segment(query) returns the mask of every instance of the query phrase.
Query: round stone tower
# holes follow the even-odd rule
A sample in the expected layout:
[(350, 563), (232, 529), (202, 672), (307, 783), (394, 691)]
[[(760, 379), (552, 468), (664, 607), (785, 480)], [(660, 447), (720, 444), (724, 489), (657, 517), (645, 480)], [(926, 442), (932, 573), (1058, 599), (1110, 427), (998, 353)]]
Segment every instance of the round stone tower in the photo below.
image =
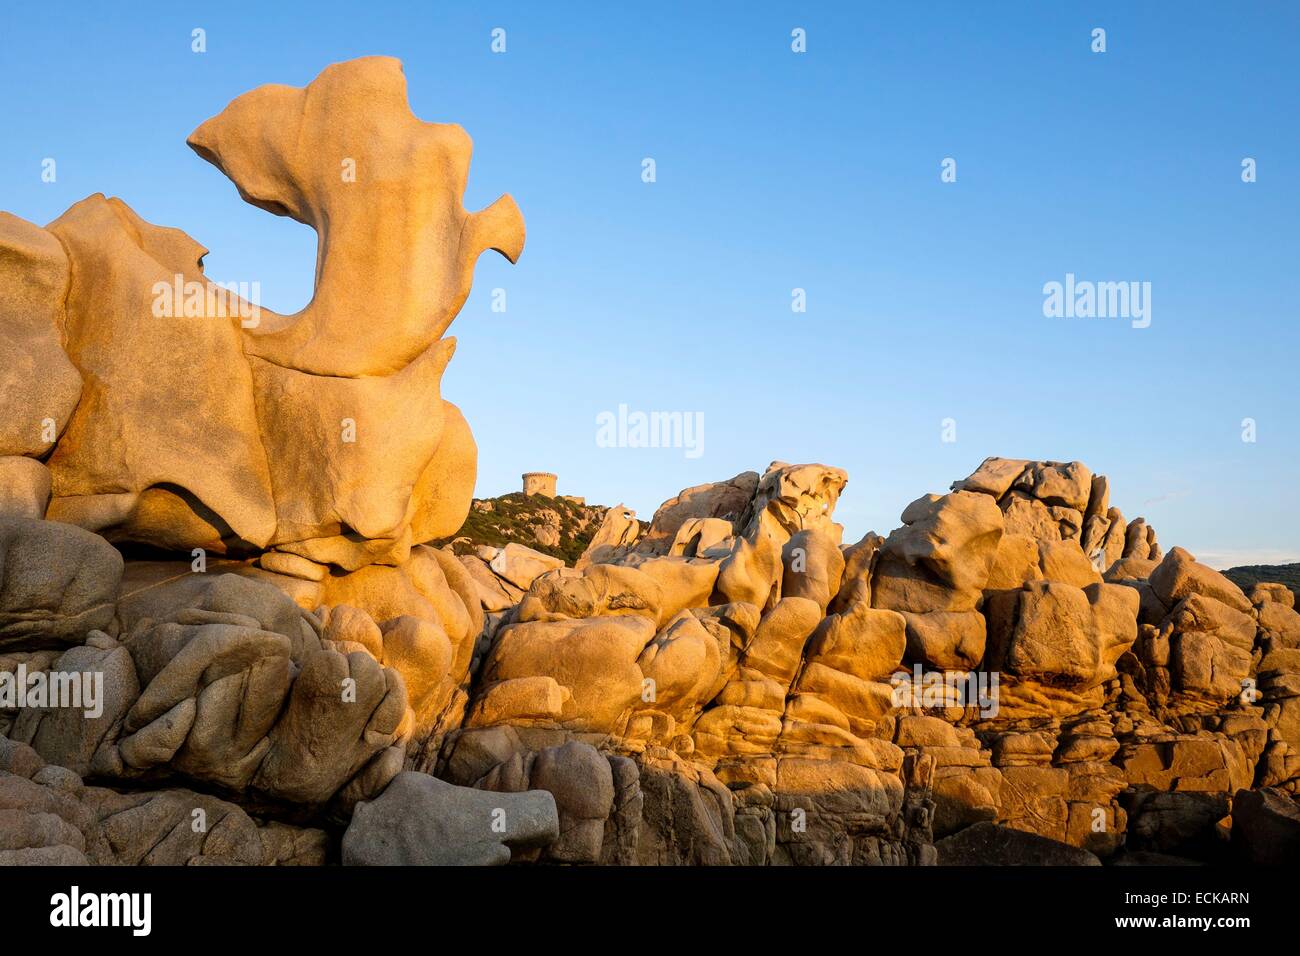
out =
[(523, 495), (534, 495), (538, 494), (553, 498), (557, 496), (557, 474), (543, 472), (531, 472), (522, 474), (523, 486)]

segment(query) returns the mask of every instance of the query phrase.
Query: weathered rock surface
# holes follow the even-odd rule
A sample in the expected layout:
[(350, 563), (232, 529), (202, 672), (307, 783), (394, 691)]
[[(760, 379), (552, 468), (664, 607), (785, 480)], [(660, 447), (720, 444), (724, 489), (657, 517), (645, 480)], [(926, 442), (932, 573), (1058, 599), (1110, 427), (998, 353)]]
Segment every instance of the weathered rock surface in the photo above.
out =
[(425, 773), (403, 772), (375, 799), (358, 805), (342, 842), (343, 862), (347, 865), (498, 865), (510, 862), (512, 850), (545, 846), (559, 838), (559, 827), (554, 798), (544, 790), (521, 793), (496, 793), (455, 786)]
[[(440, 396), (440, 380), (456, 342), (442, 336), (466, 298), (477, 256), (490, 247), (515, 260), (524, 245), (523, 219), (508, 195), (477, 214), (461, 208), (470, 157), (470, 140), (458, 126), (424, 123), (410, 113), (401, 65), (390, 58), (370, 57), (330, 66), (305, 88), (268, 85), (241, 96), (190, 136), (190, 146), (232, 179), (243, 197), (261, 208), (305, 222), (320, 234), (316, 296), (297, 316), (280, 316), (205, 279), (201, 262), (205, 250), (183, 233), (146, 223), (119, 200), (92, 195), (43, 230), (6, 215), (0, 222), (0, 269), (6, 277), (0, 315), (5, 371), (0, 383), (0, 456), (49, 455), (52, 491), (47, 516), (124, 540), (173, 549), (245, 554), (269, 548), (350, 571), (376, 561), (402, 563), (411, 546), (455, 532), (469, 508), (477, 450), (462, 415)], [(350, 178), (322, 168), (319, 155), (347, 156), (358, 172)], [(20, 476), (0, 468), (0, 502), (17, 496)], [(418, 260), (417, 282), (400, 263)], [(30, 499), (31, 475), (23, 475), (23, 494)]]
[(0, 650), (9, 645), (39, 647), (80, 642), (88, 631), (105, 628), (112, 620), (124, 563), (119, 553), (98, 536), (69, 526), (39, 520), (0, 516)]
[[(1179, 547), (1165, 554), (1145, 518), (1127, 519), (1112, 502), (1111, 482), (1082, 463), (989, 458), (946, 494), (925, 494), (903, 509), (900, 528), (846, 544), (833, 512), (849, 476), (828, 464), (783, 462), (679, 493), (643, 529), (633, 513), (544, 496), (472, 501), (478, 447), (462, 414), (440, 391), (456, 342), (444, 334), (466, 299), (477, 257), (488, 248), (518, 258), (524, 223), (508, 195), (476, 214), (462, 208), (471, 144), (461, 128), (415, 119), (398, 62), (377, 56), (330, 66), (305, 88), (267, 85), (238, 98), (188, 139), (258, 208), (311, 225), (320, 238), (314, 298), (298, 315), (277, 315), (205, 278), (202, 247), (182, 232), (146, 223), (119, 199), (88, 196), (44, 229), (0, 213), (0, 863), (323, 863), (340, 835), (343, 863), (889, 865), (1293, 860), (1300, 786), (1300, 620), (1291, 591), (1261, 584), (1245, 591)], [(452, 534), (491, 524), (499, 541)]]

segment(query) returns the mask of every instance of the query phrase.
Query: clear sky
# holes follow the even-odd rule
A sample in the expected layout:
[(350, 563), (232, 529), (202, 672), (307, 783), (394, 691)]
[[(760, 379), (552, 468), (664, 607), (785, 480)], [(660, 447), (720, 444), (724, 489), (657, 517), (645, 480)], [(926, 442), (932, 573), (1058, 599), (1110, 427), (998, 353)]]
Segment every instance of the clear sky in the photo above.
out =
[[(313, 1), (309, 3), (3, 3), (0, 7), (0, 208), (43, 224), (94, 191), (121, 197), (148, 221), (182, 228), (211, 250), (206, 272), (217, 281), (259, 281), (264, 306), (291, 313), (310, 300), (316, 243), (310, 228), (242, 204), (231, 184), (184, 145), (186, 134), (238, 94), (262, 83), (306, 84), (328, 63), (374, 53), (402, 59), (418, 117), (463, 125), (476, 144), (465, 205), (473, 210), (510, 191), (527, 219), (528, 243), (518, 266), (487, 254), (453, 331), (460, 343), (442, 390), (466, 412), (480, 447), (479, 496), (517, 490), (521, 471), (557, 471), (560, 491), (649, 513), (680, 488), (764, 468), (772, 459), (833, 463), (851, 475), (837, 514), (849, 537), (894, 528), (905, 504), (968, 473), (987, 455), (1081, 460), (1111, 477), (1113, 503), (1154, 523), (1164, 545), (1181, 544), (1216, 565), (1300, 559), (1297, 282), (1300, 275), (1300, 7), (1290, 3), (399, 3)], [(1119, 319), (1045, 317), (1043, 285), (1078, 280), (1151, 282), (1150, 327)], [(599, 447), (596, 416), (618, 409), (702, 413), (703, 450)], [(42, 159), (57, 159), (57, 182), (41, 182)], [(507, 312), (492, 312), (492, 288), (506, 289)], [(792, 288), (806, 289), (807, 312), (792, 312)], [(191, 52), (192, 29), (206, 30), (207, 52)], [(491, 52), (492, 29), (506, 30), (506, 53)], [(957, 182), (941, 182), (943, 159), (956, 159)], [(793, 29), (806, 30), (807, 53), (791, 51)], [(1257, 160), (1257, 182), (1241, 181), (1245, 157)], [(1106, 29), (1106, 53), (1091, 52), (1095, 27)], [(656, 182), (642, 182), (644, 158), (656, 160)], [(1255, 420), (1256, 442), (1242, 441), (1244, 418)], [(943, 420), (954, 419), (957, 441), (943, 442)]]

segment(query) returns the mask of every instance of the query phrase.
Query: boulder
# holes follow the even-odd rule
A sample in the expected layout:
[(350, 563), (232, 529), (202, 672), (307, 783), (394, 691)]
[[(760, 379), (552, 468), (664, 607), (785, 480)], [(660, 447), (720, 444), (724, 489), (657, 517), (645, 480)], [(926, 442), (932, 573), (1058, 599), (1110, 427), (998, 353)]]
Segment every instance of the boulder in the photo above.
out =
[(1233, 851), (1240, 862), (1255, 865), (1294, 865), (1300, 858), (1300, 804), (1293, 795), (1271, 788), (1257, 790), (1238, 790), (1233, 797), (1231, 841)]
[(653, 554), (666, 554), (683, 524), (693, 519), (722, 519), (735, 524), (743, 518), (749, 508), (759, 482), (759, 475), (752, 471), (742, 473), (727, 481), (705, 484), (686, 489), (662, 504), (656, 511), (647, 530), (637, 543), (636, 550)]
[(950, 490), (957, 491), (961, 490), (986, 494), (1000, 500), (1024, 472), (1029, 463), (1025, 460), (989, 457), (968, 477), (952, 484)]
[(1168, 607), (1172, 607), (1191, 594), (1195, 594), (1212, 599), (1242, 613), (1249, 613), (1252, 609), (1251, 603), (1237, 586), (1220, 573), (1196, 561), (1190, 553), (1179, 547), (1174, 547), (1150, 575), (1149, 582), (1157, 597)]
[(500, 793), (455, 786), (430, 775), (408, 771), (399, 773), (376, 799), (358, 803), (342, 841), (343, 865), (362, 866), (393, 865), (411, 866), (502, 865), (510, 862), (512, 851), (543, 847), (559, 839), (559, 819), (554, 797), (544, 789), (519, 793)]
[(33, 519), (44, 518), (51, 492), (51, 478), (48, 468), (37, 459), (20, 456), (2, 456), (0, 460), (0, 516)]
[(1139, 597), (1135, 590), (1118, 585), (1095, 583), (1083, 589), (1056, 582), (1032, 582), (1017, 592), (1008, 592), (1008, 603), (1000, 601), (997, 609), (990, 612), (990, 666), (1002, 666), (1015, 675), (1054, 684), (1067, 683), (1079, 688), (1093, 687), (1114, 676), (1117, 659), (1136, 641)]
[(1040, 835), (987, 822), (980, 822), (936, 842), (939, 866), (1101, 866), (1101, 861), (1093, 853)]
[(121, 554), (99, 536), (65, 524), (32, 519), (0, 516), (0, 649), (11, 646), (46, 647), (79, 643), (88, 631), (107, 628), (112, 620), (123, 571)]
[(518, 588), (527, 590), (537, 578), (549, 571), (564, 567), (564, 562), (560, 559), (513, 542), (500, 549), (492, 559), (489, 566), (496, 575)]

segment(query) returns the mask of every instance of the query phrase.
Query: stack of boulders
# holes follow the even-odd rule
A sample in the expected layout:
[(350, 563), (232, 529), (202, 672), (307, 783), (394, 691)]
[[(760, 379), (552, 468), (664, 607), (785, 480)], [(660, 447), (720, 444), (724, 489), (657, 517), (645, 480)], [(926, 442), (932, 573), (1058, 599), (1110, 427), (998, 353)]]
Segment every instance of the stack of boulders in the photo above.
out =
[[(1299, 621), (1283, 588), (1261, 587), (1250, 597), (1180, 548), (1162, 555), (1153, 529), (1110, 506), (1108, 481), (1080, 464), (990, 459), (945, 495), (927, 495), (905, 508), (900, 529), (845, 546), (831, 515), (846, 477), (834, 468), (780, 464), (715, 485), (692, 488), (664, 504), (645, 535), (574, 568), (542, 573), (503, 618), (476, 677), (467, 721), (443, 743), (443, 768), (455, 765), (460, 749), (514, 730), (508, 760), (532, 751), (527, 738), (581, 740), (641, 771), (668, 762), (710, 794), (725, 786), (732, 800), (707, 829), (716, 841), (733, 832), (729, 858), (749, 862), (926, 862), (931, 856), (909, 834), (924, 827), (936, 840), (983, 822), (1024, 830), (1109, 858), (1123, 852), (1225, 852), (1232, 796), (1261, 784), (1295, 791), (1297, 729), (1289, 717), (1297, 666), (1288, 656)], [(1164, 832), (1181, 812), (1176, 828), (1206, 824), (1183, 839), (1126, 837)], [(753, 489), (748, 504), (739, 504), (737, 489)]]
[[(847, 477), (836, 468), (775, 462), (766, 472), (672, 499), (640, 537), (615, 509), (579, 569), (517, 544), (465, 554), (417, 545), (404, 566), (369, 565), (304, 587), (249, 560), (213, 559), (205, 565), (128, 559), (97, 535), (61, 522), (0, 517), (0, 676), (101, 674), (95, 713), (59, 706), (1, 706), (12, 834), (0, 850), (8, 862), (526, 862), (606, 864), (922, 864), (1020, 852), (1048, 861), (1273, 858), (1267, 846), (1288, 846), (1300, 784), (1300, 619), (1287, 589), (1260, 584), (1249, 595), (1178, 547), (1156, 560), (1143, 531), (1144, 557), (1121, 553), (1102, 573), (1059, 521), (1008, 533), (1009, 512), (1063, 507), (1063, 475), (1092, 492), (1106, 485), (1080, 465), (1030, 462), (995, 484), (982, 477), (1004, 468), (993, 459), (948, 494), (917, 499), (891, 534), (844, 544), (833, 511)], [(220, 822), (218, 841), (181, 826), (192, 811)], [(754, 489), (745, 507), (733, 503), (737, 483)], [(1235, 828), (1237, 805), (1249, 808), (1250, 824)], [(1049, 842), (1016, 844), (1018, 830)]]

